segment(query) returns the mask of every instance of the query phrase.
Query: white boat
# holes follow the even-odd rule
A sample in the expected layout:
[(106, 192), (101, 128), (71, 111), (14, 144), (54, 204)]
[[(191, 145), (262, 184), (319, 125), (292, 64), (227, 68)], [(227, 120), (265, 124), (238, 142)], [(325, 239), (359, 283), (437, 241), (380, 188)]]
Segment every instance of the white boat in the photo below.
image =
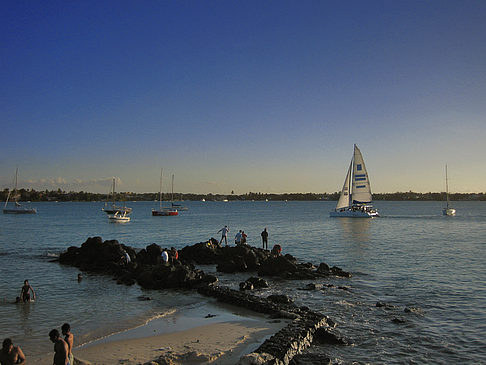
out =
[(118, 211), (114, 213), (116, 214), (110, 215), (108, 217), (110, 222), (119, 223), (121, 223), (130, 222), (130, 218), (125, 211), (122, 213)]
[(443, 210), (443, 215), (448, 216), (455, 216), (457, 210), (449, 206), (449, 198), (448, 183), (447, 164), (446, 167), (446, 206)]
[(178, 211), (176, 208), (172, 207), (162, 207), (162, 167), (161, 170), (160, 180), (159, 197), (159, 209), (152, 209), (152, 216), (176, 216), (178, 215)]
[[(16, 170), (14, 183), (14, 187), (8, 194), (3, 210), (3, 214), (36, 214), (37, 212), (36, 208), (22, 206), (18, 201), (20, 194), (18, 194), (17, 189), (18, 171), (18, 167)], [(13, 200), (15, 206), (11, 207), (8, 207), (9, 200)]]
[(368, 175), (361, 152), (355, 143), (353, 155), (338, 202), (334, 211), (330, 212), (330, 217), (368, 218), (379, 217), (379, 213), (372, 205), (372, 195)]
[(106, 202), (105, 205), (102, 209), (105, 213), (114, 215), (117, 212), (123, 213), (127, 213), (128, 214), (132, 212), (132, 208), (126, 207), (125, 205), (122, 207), (116, 205), (116, 201), (115, 196), (116, 198), (115, 182), (115, 178), (113, 178), (112, 187), (112, 197), (113, 199), (112, 204), (110, 207)]

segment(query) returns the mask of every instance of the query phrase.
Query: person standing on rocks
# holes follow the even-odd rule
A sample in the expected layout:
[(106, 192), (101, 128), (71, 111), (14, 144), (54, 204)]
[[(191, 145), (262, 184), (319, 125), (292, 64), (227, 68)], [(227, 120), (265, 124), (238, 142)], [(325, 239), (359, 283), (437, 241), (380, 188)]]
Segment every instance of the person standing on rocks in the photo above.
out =
[(238, 245), (241, 243), (242, 235), (242, 231), (240, 230), (235, 236), (235, 244)]
[(262, 239), (263, 249), (268, 250), (268, 235), (267, 228), (265, 227), (261, 234)]
[(225, 242), (226, 247), (228, 245), (227, 240), (227, 235), (229, 232), (230, 231), (226, 224), (222, 229), (220, 229), (217, 233), (221, 232), (222, 234), (221, 241), (220, 239), (220, 243), (221, 245), (224, 239)]

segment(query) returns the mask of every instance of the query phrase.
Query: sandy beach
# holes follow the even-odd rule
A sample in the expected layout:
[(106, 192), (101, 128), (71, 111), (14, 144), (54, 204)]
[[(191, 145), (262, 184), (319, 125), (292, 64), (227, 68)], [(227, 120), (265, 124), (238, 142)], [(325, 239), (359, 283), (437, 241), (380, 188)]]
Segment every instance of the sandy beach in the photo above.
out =
[[(142, 326), (126, 331), (74, 348), (75, 364), (109, 365), (114, 364), (133, 365), (146, 363), (152, 361), (156, 364), (235, 364), (241, 356), (254, 350), (269, 337), (286, 325), (286, 321), (276, 321), (240, 308), (215, 304), (206, 304), (201, 307), (185, 310), (172, 316), (154, 319)], [(41, 365), (52, 365), (52, 353), (28, 360), (33, 363)]]

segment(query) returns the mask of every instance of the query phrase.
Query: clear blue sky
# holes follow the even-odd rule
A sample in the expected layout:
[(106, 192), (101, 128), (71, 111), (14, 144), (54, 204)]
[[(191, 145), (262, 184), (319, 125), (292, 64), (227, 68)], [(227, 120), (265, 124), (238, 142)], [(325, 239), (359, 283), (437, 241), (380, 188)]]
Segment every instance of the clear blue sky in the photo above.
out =
[(158, 192), (160, 168), (164, 167), (164, 191), (169, 191), (170, 174), (175, 173), (175, 191), (203, 193), (290, 192), (334, 192), (341, 188), (352, 153), (353, 144), (357, 143), (365, 157), (373, 192), (418, 191), (444, 191), (444, 165), (448, 163), (451, 192), (486, 192), (486, 169), (483, 146), (486, 142), (486, 1), (216, 1), (6, 1), (0, 2), (0, 187), (9, 187), (18, 165), (21, 188), (108, 192), (113, 175), (118, 179), (118, 191)]

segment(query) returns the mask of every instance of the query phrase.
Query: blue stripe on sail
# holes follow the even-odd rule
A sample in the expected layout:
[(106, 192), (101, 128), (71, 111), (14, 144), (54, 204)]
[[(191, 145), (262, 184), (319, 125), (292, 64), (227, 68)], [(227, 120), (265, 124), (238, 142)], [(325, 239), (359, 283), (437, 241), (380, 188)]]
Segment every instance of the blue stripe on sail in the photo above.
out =
[(356, 173), (355, 178), (362, 177), (366, 177), (366, 175), (364, 174), (357, 174)]
[(362, 165), (360, 164), (355, 165), (357, 166), (357, 171), (361, 171), (362, 169)]
[(366, 181), (366, 178), (355, 178), (355, 181)]
[(368, 204), (372, 202), (370, 201), (365, 201), (367, 202), (361, 201), (353, 200), (353, 204)]
[(367, 186), (365, 185), (358, 185), (360, 186), (356, 186), (356, 188), (364, 188)]

